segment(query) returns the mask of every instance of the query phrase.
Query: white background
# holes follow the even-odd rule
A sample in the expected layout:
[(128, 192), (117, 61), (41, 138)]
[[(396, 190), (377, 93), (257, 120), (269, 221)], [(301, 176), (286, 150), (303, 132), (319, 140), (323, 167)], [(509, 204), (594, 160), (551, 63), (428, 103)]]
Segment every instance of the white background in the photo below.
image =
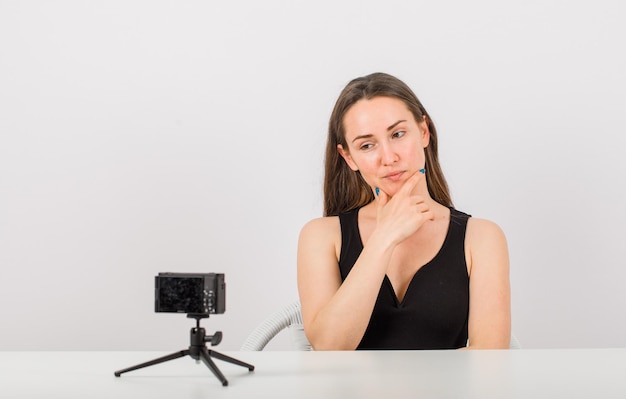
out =
[[(321, 188), (326, 124), (336, 97), (349, 79), (376, 71), (392, 73), (407, 82), (422, 100), (439, 129), (441, 162), (458, 209), (497, 222), (508, 236), (511, 261), (513, 329), (525, 348), (624, 346), (626, 301), (624, 247), (626, 222), (623, 153), (626, 99), (625, 7), (621, 1), (308, 1), (0, 1), (0, 350), (184, 350), (193, 321), (181, 315), (153, 313), (154, 277), (158, 272), (224, 272), (227, 280), (227, 312), (203, 322), (209, 331), (224, 331), (220, 350), (238, 349), (250, 331), (272, 311), (297, 298), (295, 257), (299, 230), (306, 221), (322, 215)], [(283, 333), (272, 349), (288, 348)]]

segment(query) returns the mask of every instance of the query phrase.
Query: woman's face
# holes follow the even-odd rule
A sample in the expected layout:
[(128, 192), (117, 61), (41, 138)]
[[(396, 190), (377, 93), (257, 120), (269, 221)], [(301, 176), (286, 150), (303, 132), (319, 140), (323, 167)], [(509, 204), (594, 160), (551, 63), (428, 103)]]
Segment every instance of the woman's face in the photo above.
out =
[(360, 172), (365, 181), (373, 188), (378, 187), (392, 197), (407, 179), (424, 167), (425, 163), (424, 148), (429, 144), (429, 131), (425, 121), (417, 122), (403, 101), (392, 97), (376, 97), (371, 99), (362, 99), (349, 108), (344, 117), (343, 124), (348, 149), (338, 144), (338, 150), (351, 169)]

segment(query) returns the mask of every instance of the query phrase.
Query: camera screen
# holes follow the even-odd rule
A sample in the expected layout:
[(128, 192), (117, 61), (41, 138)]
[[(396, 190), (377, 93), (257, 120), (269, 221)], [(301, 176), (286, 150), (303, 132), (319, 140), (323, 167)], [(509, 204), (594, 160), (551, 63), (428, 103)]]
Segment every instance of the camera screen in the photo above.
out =
[(204, 306), (204, 283), (202, 278), (187, 277), (183, 278), (177, 277), (161, 277), (158, 281), (158, 311), (163, 312), (198, 313), (204, 313), (206, 310)]

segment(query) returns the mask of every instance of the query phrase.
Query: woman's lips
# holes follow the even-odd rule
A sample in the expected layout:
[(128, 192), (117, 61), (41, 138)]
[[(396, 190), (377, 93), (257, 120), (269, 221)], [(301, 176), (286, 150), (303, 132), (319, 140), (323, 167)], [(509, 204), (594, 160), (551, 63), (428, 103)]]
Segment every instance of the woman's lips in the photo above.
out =
[(387, 179), (392, 181), (396, 181), (400, 180), (400, 179), (404, 173), (404, 171), (396, 171), (398, 172), (393, 172), (389, 174), (384, 176), (384, 179)]

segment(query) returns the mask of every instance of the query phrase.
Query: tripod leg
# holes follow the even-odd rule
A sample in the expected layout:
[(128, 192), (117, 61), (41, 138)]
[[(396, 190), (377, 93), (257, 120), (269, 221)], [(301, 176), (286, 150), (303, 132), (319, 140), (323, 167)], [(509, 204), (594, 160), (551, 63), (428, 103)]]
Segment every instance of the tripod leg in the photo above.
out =
[(200, 352), (200, 357), (205, 364), (221, 382), (223, 386), (228, 386), (228, 381), (222, 373), (217, 366), (211, 359), (210, 353), (206, 348), (202, 348)]
[(182, 357), (183, 357), (189, 354), (189, 350), (184, 350), (177, 352), (143, 363), (121, 370), (114, 372), (115, 377), (120, 377), (124, 373), (135, 370), (147, 367), (164, 362)]
[(234, 358), (228, 356), (213, 350), (208, 350), (210, 356), (214, 357), (217, 359), (231, 363), (237, 365), (248, 368), (249, 371), (253, 371), (255, 367), (253, 365), (246, 363)]

